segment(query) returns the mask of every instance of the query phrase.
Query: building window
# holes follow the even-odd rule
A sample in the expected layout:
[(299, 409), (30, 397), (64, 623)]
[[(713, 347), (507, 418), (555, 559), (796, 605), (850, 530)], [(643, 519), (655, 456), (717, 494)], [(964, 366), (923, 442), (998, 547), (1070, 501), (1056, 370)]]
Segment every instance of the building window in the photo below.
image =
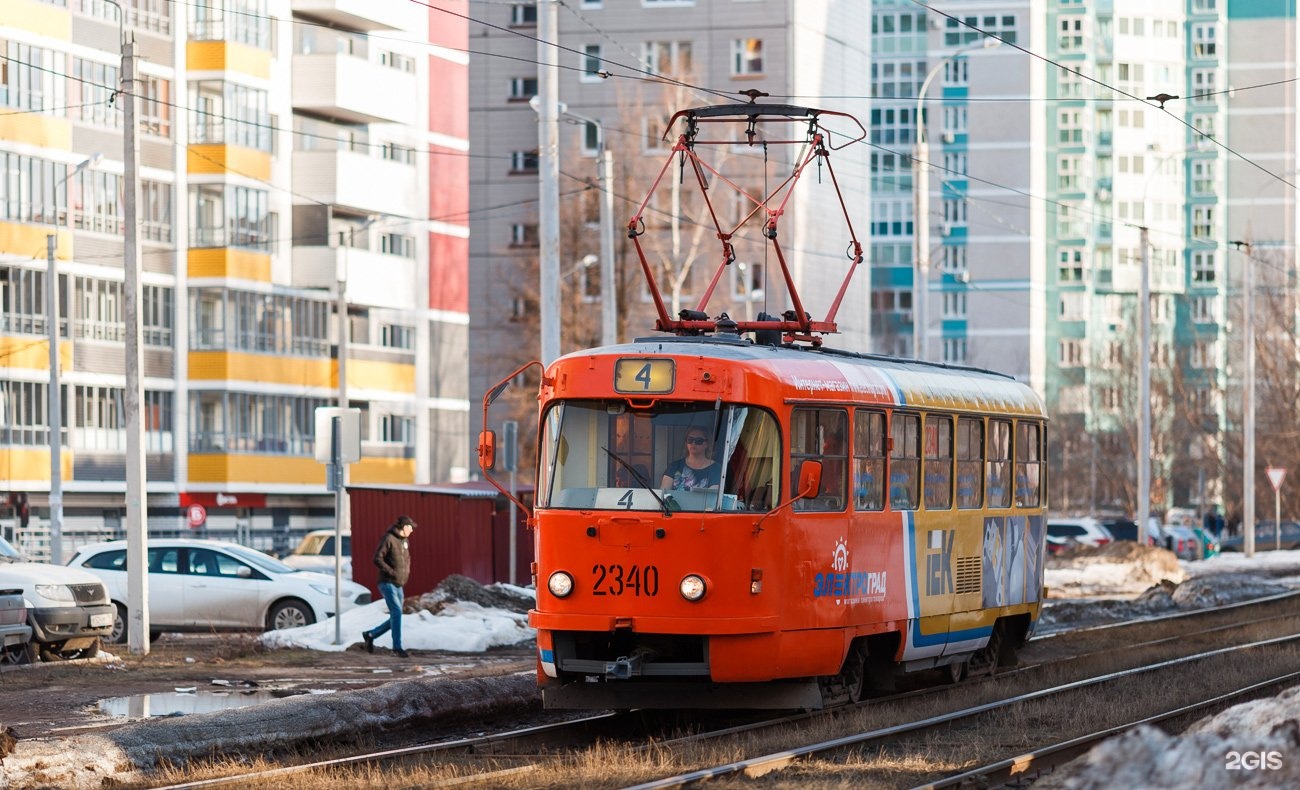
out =
[(193, 81), (190, 85), (190, 103), (193, 110), (191, 118), (190, 142), (201, 144), (231, 144), (268, 152), (272, 150), (271, 121), (268, 105), (268, 92), (222, 80)]
[(1080, 214), (1078, 205), (1071, 203), (1062, 203), (1057, 206), (1057, 229), (1058, 237), (1064, 239), (1080, 239), (1085, 237), (1085, 222)]
[(763, 40), (754, 38), (732, 40), (731, 49), (731, 64), (733, 76), (751, 76), (763, 74)]
[[(1200, 113), (1192, 115), (1192, 124), (1196, 131), (1205, 137), (1212, 139), (1216, 138), (1216, 115), (1211, 113)], [(1193, 141), (1194, 143), (1202, 142), (1198, 139)]]
[(874, 144), (889, 145), (904, 145), (913, 143), (915, 126), (913, 118), (916, 111), (912, 108), (873, 108), (871, 112), (871, 124), (870, 128), (871, 140)]
[(1217, 75), (1215, 69), (1192, 69), (1192, 102), (1199, 104), (1217, 104)]
[(942, 132), (945, 138), (944, 143), (951, 142), (949, 136), (967, 132), (968, 108), (964, 106), (944, 106), (943, 111), (943, 119)]
[(516, 223), (511, 226), (511, 233), (510, 246), (515, 247), (534, 247), (539, 245), (538, 227), (536, 224), (522, 223)]
[(1066, 68), (1058, 71), (1058, 99), (1079, 100), (1084, 99), (1084, 90), (1083, 79), (1078, 71)]
[(944, 63), (943, 83), (945, 86), (956, 87), (967, 86), (969, 78), (969, 61), (965, 58), (957, 58), (949, 60)]
[(967, 340), (964, 338), (945, 338), (943, 342), (943, 362), (950, 364), (965, 364), (967, 361)]
[(1075, 368), (1085, 366), (1087, 359), (1086, 341), (1081, 339), (1061, 339), (1059, 346), (1059, 356), (1058, 361), (1061, 368)]
[(147, 133), (166, 138), (171, 138), (172, 84), (170, 80), (156, 77), (144, 76), (140, 78), (144, 86), (139, 105), (140, 109), (141, 129)]
[(172, 243), (172, 197), (174, 189), (170, 184), (157, 181), (141, 181), (140, 186), (140, 236), (150, 242)]
[(1197, 23), (1192, 26), (1192, 53), (1194, 58), (1212, 59), (1217, 56), (1216, 44), (1217, 34), (1217, 25), (1213, 23)]
[(267, 0), (209, 0), (209, 2), (196, 4), (191, 11), (190, 24), (190, 38), (196, 40), (237, 42), (265, 50), (271, 49), (270, 19)]
[(73, 225), (77, 229), (117, 235), (122, 235), (124, 228), (122, 213), (122, 176), (87, 168), (70, 179), (69, 207), (72, 215)]
[(986, 15), (984, 16), (966, 16), (960, 21), (953, 17), (947, 17), (944, 30), (944, 47), (951, 47), (978, 42), (985, 38), (985, 33), (991, 34), (1013, 45), (1017, 41), (1016, 19), (1015, 15)]
[(945, 235), (954, 229), (967, 227), (967, 202), (965, 198), (943, 199), (943, 214)]
[(1217, 345), (1216, 341), (1210, 340), (1197, 340), (1192, 347), (1191, 360), (1192, 367), (1199, 369), (1208, 369), (1216, 367), (1217, 353)]
[(1211, 195), (1215, 193), (1216, 175), (1216, 162), (1212, 159), (1201, 159), (1192, 161), (1192, 193), (1198, 195)]
[(642, 60), (647, 71), (653, 74), (685, 78), (693, 73), (692, 46), (690, 41), (651, 41), (642, 43)]
[(75, 300), (78, 307), (73, 327), (73, 336), (80, 339), (120, 342), (125, 340), (125, 321), (123, 305), (123, 282), (111, 281), (88, 277), (76, 277), (74, 282)]
[(538, 80), (534, 77), (524, 77), (510, 79), (509, 92), (509, 101), (527, 101), (537, 94), (538, 90)]
[(144, 285), (141, 309), (143, 326), (142, 339), (145, 344), (167, 348), (171, 347), (173, 340), (174, 314), (174, 290), (165, 286)]
[(415, 331), (414, 326), (386, 323), (381, 325), (380, 344), (384, 347), (409, 350), (414, 349)]
[(259, 249), (269, 249), (268, 193), (262, 190), (218, 184), (190, 186), (191, 247), (245, 247)]
[(388, 233), (380, 235), (380, 253), (412, 259), (416, 258), (415, 237), (411, 236), (393, 233)]
[(415, 421), (413, 417), (388, 414), (380, 414), (379, 419), (379, 432), (378, 441), (385, 444), (393, 444), (411, 446), (415, 445)]
[(1193, 282), (1202, 285), (1209, 285), (1215, 283), (1217, 278), (1216, 265), (1216, 256), (1214, 251), (1194, 251), (1192, 254)]
[(1058, 47), (1063, 52), (1082, 52), (1084, 43), (1084, 18), (1080, 16), (1063, 17), (1059, 23)]
[(945, 151), (943, 155), (943, 166), (946, 172), (946, 177), (963, 177), (968, 174), (967, 167), (967, 154), (963, 151)]
[(68, 176), (70, 168), (64, 164), (38, 158), (0, 151), (0, 218), (25, 222), (64, 225), (68, 203)]
[(1214, 232), (1214, 206), (1206, 205), (1193, 206), (1192, 217), (1192, 236), (1197, 239), (1212, 239)]
[(1061, 293), (1059, 304), (1059, 316), (1062, 321), (1079, 321), (1086, 320), (1087, 315), (1088, 295), (1085, 291), (1068, 291)]
[(1080, 179), (1083, 166), (1083, 159), (1079, 156), (1063, 156), (1058, 158), (1058, 190), (1072, 192), (1079, 190), (1081, 183)]
[(596, 82), (601, 80), (606, 74), (603, 69), (602, 48), (600, 44), (588, 44), (583, 47), (583, 53), (581, 57), (581, 72), (580, 79), (585, 82)]
[(510, 22), (511, 26), (528, 27), (536, 26), (537, 22), (537, 8), (535, 3), (517, 3), (511, 5), (511, 15)]
[(1074, 282), (1082, 282), (1084, 270), (1083, 259), (1083, 250), (1079, 248), (1067, 248), (1060, 251), (1059, 255), (1058, 278), (1061, 283)]
[(917, 96), (926, 73), (925, 60), (899, 60), (893, 61), (873, 62), (871, 68), (871, 79), (873, 95), (879, 98), (911, 98)]
[(942, 271), (959, 277), (967, 271), (967, 248), (963, 245), (944, 245), (940, 252), (940, 267)]
[(527, 151), (515, 151), (511, 153), (511, 159), (510, 174), (518, 174), (537, 173), (539, 165), (538, 154), (536, 150), (531, 150)]
[(942, 317), (946, 319), (964, 319), (967, 315), (967, 293), (959, 291), (947, 291), (943, 293), (942, 304)]
[(1198, 296), (1192, 298), (1191, 305), (1192, 318), (1197, 323), (1217, 323), (1218, 312), (1216, 299), (1211, 296)]
[(116, 129), (122, 126), (122, 112), (112, 102), (120, 83), (118, 67), (74, 56), (72, 72), (68, 81), (68, 97), (71, 118), (98, 126)]
[[(29, 110), (40, 110), (62, 107), (68, 103), (65, 98), (65, 86), (68, 81), (63, 73), (65, 69), (62, 52), (57, 59), (54, 51), (12, 41), (0, 42), (0, 51), (5, 57), (0, 63), (0, 106)], [(106, 98), (105, 89), (110, 92), (116, 88), (116, 83), (104, 82), (94, 87), (95, 95)], [(113, 67), (112, 71), (115, 75), (118, 71)]]
[(1083, 140), (1083, 115), (1081, 111), (1071, 109), (1058, 112), (1058, 142), (1065, 144), (1081, 144)]

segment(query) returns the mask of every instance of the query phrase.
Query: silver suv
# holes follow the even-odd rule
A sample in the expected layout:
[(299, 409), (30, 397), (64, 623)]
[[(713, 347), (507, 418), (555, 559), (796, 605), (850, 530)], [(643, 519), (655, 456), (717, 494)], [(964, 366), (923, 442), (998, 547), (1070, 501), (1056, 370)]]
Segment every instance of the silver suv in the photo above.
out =
[(99, 652), (102, 638), (108, 636), (113, 627), (114, 611), (104, 585), (97, 577), (82, 569), (30, 561), (4, 539), (0, 537), (0, 589), (20, 589), (27, 609), (27, 623), (33, 631), (32, 641), (43, 660), (92, 657)]
[(1050, 518), (1047, 525), (1047, 549), (1049, 553), (1056, 554), (1071, 546), (1086, 546), (1099, 547), (1114, 542), (1114, 537), (1107, 527), (1095, 518), (1087, 517), (1083, 518)]

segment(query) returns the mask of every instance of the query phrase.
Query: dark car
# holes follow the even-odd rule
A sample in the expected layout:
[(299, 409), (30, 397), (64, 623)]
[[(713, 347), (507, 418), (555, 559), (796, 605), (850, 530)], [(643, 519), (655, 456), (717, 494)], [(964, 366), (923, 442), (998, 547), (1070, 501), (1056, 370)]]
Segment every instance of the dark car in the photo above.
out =
[(1102, 522), (1103, 526), (1107, 527), (1117, 541), (1124, 541), (1143, 542), (1139, 535), (1138, 525), (1133, 521), (1125, 519), (1110, 519)]
[(32, 630), (27, 623), (27, 609), (21, 588), (0, 589), (0, 663), (26, 664), (32, 661), (36, 655), (31, 642)]
[[(1255, 534), (1255, 547), (1256, 551), (1272, 550), (1276, 548), (1278, 543), (1278, 536), (1273, 521), (1264, 521), (1256, 523)], [(1282, 522), (1282, 529), (1280, 539), (1280, 548), (1285, 549), (1300, 549), (1300, 524), (1293, 522)], [(1222, 537), (1220, 547), (1223, 552), (1240, 552), (1244, 550), (1244, 534), (1239, 531), (1236, 535)]]

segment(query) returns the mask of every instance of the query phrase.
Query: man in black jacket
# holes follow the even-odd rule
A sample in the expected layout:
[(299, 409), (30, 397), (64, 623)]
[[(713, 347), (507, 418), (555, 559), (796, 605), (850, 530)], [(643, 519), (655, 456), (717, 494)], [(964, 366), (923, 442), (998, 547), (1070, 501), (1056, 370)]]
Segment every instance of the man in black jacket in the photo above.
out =
[(410, 561), (408, 538), (417, 524), (410, 517), (403, 515), (398, 518), (381, 539), (374, 556), (374, 563), (378, 569), (378, 588), (388, 607), (389, 619), (381, 625), (362, 634), (366, 651), (373, 653), (375, 639), (391, 629), (393, 650), (398, 657), (406, 658), (410, 655), (402, 648), (401, 633), (402, 609), (404, 598), (403, 588), (409, 577)]

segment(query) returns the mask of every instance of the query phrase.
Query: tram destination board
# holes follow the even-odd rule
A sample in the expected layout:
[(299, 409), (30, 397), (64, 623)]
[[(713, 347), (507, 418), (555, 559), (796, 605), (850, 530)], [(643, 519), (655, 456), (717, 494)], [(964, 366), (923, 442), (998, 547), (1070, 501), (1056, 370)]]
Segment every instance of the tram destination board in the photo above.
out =
[(657, 394), (672, 393), (675, 383), (675, 360), (669, 359), (626, 358), (615, 361), (615, 390), (620, 393), (637, 394)]

